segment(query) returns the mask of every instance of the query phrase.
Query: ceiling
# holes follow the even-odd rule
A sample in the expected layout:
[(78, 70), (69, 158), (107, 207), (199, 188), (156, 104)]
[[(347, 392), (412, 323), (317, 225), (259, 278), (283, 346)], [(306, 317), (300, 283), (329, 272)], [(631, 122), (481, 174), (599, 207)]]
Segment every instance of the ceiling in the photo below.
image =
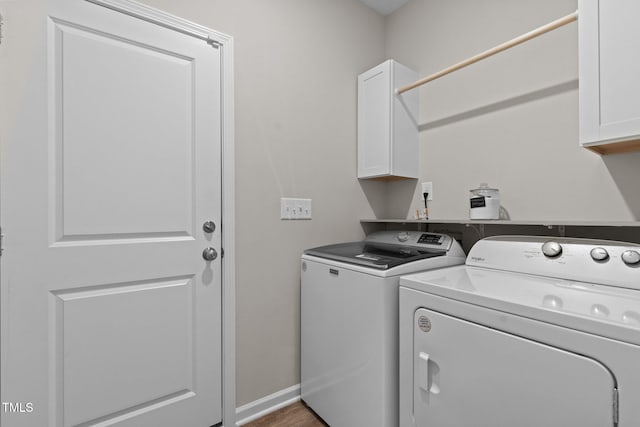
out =
[(363, 3), (375, 10), (382, 15), (386, 15), (390, 14), (408, 2), (408, 0), (359, 0)]

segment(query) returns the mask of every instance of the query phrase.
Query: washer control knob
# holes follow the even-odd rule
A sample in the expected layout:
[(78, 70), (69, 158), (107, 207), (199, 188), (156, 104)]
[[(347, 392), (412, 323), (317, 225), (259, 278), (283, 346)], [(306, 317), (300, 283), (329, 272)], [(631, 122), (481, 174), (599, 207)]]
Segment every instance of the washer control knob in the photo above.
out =
[(595, 247), (597, 248), (593, 248), (590, 252), (591, 258), (595, 261), (604, 261), (608, 259), (609, 257), (607, 250), (601, 247)]
[(408, 232), (402, 232), (397, 235), (397, 237), (398, 241), (402, 242), (406, 242), (409, 239), (410, 235)]
[(622, 253), (622, 259), (625, 264), (630, 265), (635, 265), (639, 263), (640, 263), (640, 254), (638, 251), (634, 250), (627, 250)]
[(562, 247), (558, 242), (552, 241), (546, 241), (542, 246), (542, 251), (545, 256), (551, 258), (559, 256), (562, 252)]

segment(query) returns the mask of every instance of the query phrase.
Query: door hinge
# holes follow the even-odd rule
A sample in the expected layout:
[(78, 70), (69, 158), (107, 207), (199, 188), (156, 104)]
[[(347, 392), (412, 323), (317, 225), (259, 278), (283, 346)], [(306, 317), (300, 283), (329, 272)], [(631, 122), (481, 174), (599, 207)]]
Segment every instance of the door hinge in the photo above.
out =
[(3, 249), (4, 234), (2, 233), (2, 229), (0, 226), (0, 256), (2, 256), (4, 248)]
[(220, 43), (209, 36), (208, 35), (206, 42), (206, 43), (215, 48), (218, 49), (221, 45)]
[(3, 17), (0, 13), (0, 44), (2, 44), (2, 40), (3, 36), (2, 32), (3, 22)]
[(619, 396), (618, 389), (614, 387), (613, 392), (613, 420), (614, 426), (617, 426), (619, 422)]

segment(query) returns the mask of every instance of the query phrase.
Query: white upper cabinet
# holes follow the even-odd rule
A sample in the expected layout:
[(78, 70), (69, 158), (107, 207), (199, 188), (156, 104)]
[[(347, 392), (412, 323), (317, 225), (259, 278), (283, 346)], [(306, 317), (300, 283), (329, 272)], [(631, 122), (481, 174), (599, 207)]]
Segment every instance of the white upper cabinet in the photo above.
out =
[(419, 168), (418, 129), (417, 121), (418, 115), (418, 93), (414, 90), (396, 96), (396, 89), (414, 82), (418, 77), (418, 73), (392, 60), (388, 60), (358, 76), (358, 178), (379, 178), (383, 179), (406, 178), (418, 178)]
[(640, 150), (640, 25), (640, 0), (579, 0), (579, 76), (580, 142), (583, 146), (602, 154), (606, 154)]

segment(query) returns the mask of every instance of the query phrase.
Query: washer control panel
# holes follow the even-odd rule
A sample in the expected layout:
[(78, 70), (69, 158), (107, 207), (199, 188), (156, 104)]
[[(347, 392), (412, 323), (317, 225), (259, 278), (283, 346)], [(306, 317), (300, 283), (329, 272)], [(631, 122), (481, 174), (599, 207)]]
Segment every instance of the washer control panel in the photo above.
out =
[(440, 234), (428, 233), (423, 233), (419, 238), (417, 242), (417, 243), (422, 244), (442, 245), (445, 239), (444, 238), (445, 236)]
[(447, 236), (442, 234), (434, 233), (414, 233), (406, 231), (398, 232), (396, 238), (398, 242), (403, 243), (411, 241), (412, 243), (432, 245), (437, 245), (439, 246), (445, 243)]
[(603, 284), (640, 290), (640, 245), (615, 241), (569, 238), (552, 238), (537, 236), (497, 236), (478, 241), (471, 250), (467, 258), (467, 265), (505, 270), (598, 284)]
[[(438, 233), (414, 231), (393, 231), (392, 230), (375, 232), (370, 234), (365, 238), (365, 242), (371, 242), (404, 246), (418, 248), (444, 250), (454, 249), (453, 240), (449, 235)], [(464, 256), (463, 252), (454, 256)]]

